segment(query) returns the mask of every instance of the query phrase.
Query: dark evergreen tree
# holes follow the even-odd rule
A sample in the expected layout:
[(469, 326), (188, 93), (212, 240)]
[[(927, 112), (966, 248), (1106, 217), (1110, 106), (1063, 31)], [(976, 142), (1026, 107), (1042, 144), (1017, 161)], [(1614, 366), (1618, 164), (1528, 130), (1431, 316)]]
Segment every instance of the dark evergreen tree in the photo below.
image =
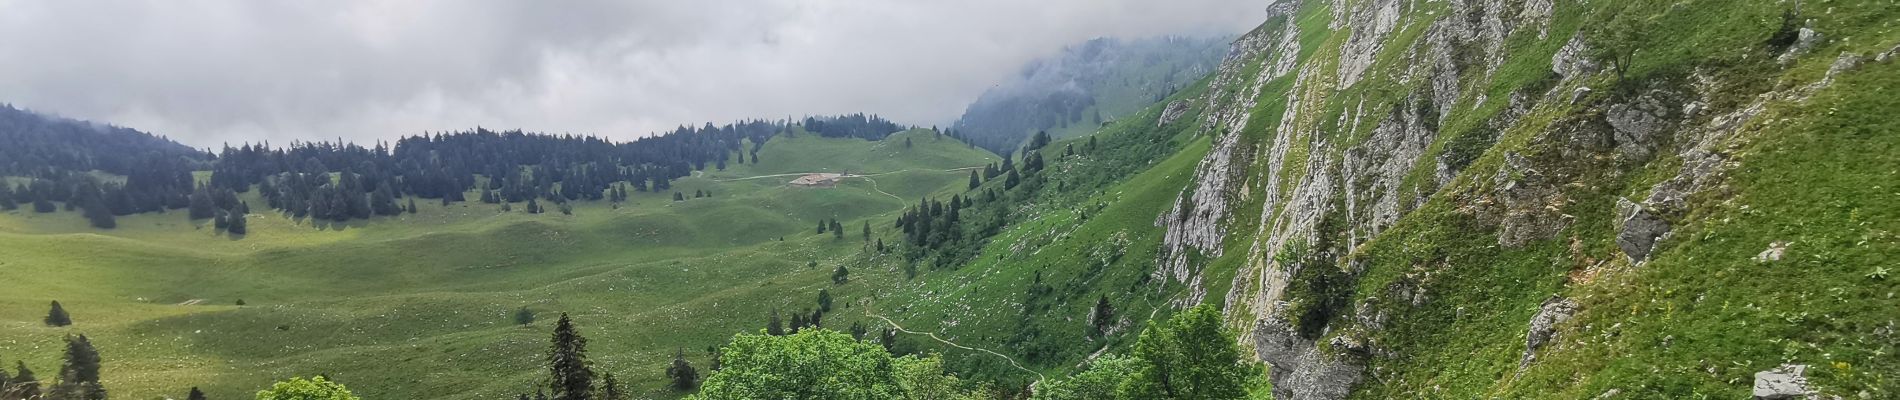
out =
[(860, 321), (854, 321), (849, 329), (850, 333), (855, 340), (863, 341), (868, 332), (867, 327)]
[(192, 387), (190, 390), (186, 400), (206, 400), (204, 393), (197, 387)]
[(849, 270), (843, 265), (839, 265), (832, 275), (832, 279), (835, 284), (841, 285), (847, 283), (849, 280)]
[(624, 392), (624, 388), (618, 383), (616, 377), (611, 372), (603, 374), (603, 380), (600, 389), (596, 391), (600, 393), (599, 400), (626, 400), (628, 396)]
[(822, 327), (822, 323), (821, 323), (824, 312), (823, 310), (813, 310), (810, 315), (806, 320), (806, 325), (810, 328), (818, 328)]
[(1006, 173), (1004, 188), (1006, 190), (1015, 188), (1021, 181), (1018, 172), (1014, 169), (1009, 169)]
[(547, 361), (550, 369), (549, 389), (553, 400), (593, 400), (593, 384), (594, 374), (586, 355), (586, 339), (581, 336), (566, 313), (563, 313), (557, 323), (551, 339), (552, 345)]
[(44, 323), (49, 326), (58, 327), (70, 326), (72, 323), (71, 317), (68, 313), (58, 301), (52, 301), (48, 315), (44, 319)]
[(1099, 297), (1098, 301), (1092, 310), (1090, 320), (1091, 324), (1090, 329), (1090, 336), (1097, 338), (1104, 337), (1108, 331), (1115, 323), (1115, 311), (1105, 295)]
[(697, 387), (699, 380), (698, 374), (695, 368), (685, 359), (683, 350), (678, 350), (671, 364), (666, 371), (666, 375), (671, 381), (671, 387), (676, 390), (681, 391), (687, 391)]
[(820, 289), (817, 296), (817, 303), (820, 310), (828, 312), (832, 309), (833, 299), (831, 295), (828, 291), (828, 289)]
[(673, 195), (673, 201), (683, 201), (686, 199), (685, 198), (681, 192), (675, 192)]
[(418, 211), (415, 200), (414, 198), (409, 198), (407, 206), (405, 211), (410, 214), (414, 214)]
[(86, 336), (82, 335), (68, 335), (65, 340), (67, 344), (64, 361), (60, 370), (57, 383), (49, 389), (48, 398), (56, 400), (106, 400), (108, 391), (100, 384), (101, 359), (97, 351)]
[(16, 361), (16, 373), (12, 380), (12, 387), (0, 393), (8, 395), (10, 399), (40, 399), (42, 394), (41, 389), (41, 383), (35, 375), (33, 371), (26, 366), (23, 361)]
[(530, 214), (539, 214), (541, 213), (539, 204), (535, 198), (529, 198), (527, 203), (525, 207), (526, 212)]
[(234, 235), (245, 235), (248, 231), (247, 217), (241, 213), (231, 213), (228, 221), (227, 232)]
[(514, 320), (517, 325), (527, 325), (531, 324), (535, 321), (536, 317), (535, 313), (525, 306), (518, 309), (514, 314)]
[(968, 189), (973, 190), (977, 188), (981, 185), (981, 181), (979, 179), (978, 173), (976, 170), (972, 170), (969, 178), (968, 185)]
[(778, 310), (774, 309), (769, 316), (766, 330), (768, 335), (777, 336), (781, 336), (786, 334), (785, 329)]

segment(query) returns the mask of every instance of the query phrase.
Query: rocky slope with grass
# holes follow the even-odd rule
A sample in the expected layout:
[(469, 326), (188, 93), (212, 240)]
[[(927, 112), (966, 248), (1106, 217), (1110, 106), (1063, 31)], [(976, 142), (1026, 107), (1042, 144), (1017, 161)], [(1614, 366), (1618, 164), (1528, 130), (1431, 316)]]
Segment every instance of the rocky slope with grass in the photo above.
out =
[(1163, 109), (1196, 109), (1197, 133), (1212, 140), (1186, 186), (1154, 224), (1164, 232), (1151, 277), (1180, 290), (1175, 303), (1224, 302), (1228, 319), (1269, 367), (1277, 398), (1655, 398), (1815, 396), (1898, 397), (1900, 277), (1888, 277), (1899, 249), (1900, 120), (1890, 90), (1900, 83), (1898, 9), (1873, 1), (1281, 0), (1271, 5), (1269, 21), (1238, 39), (1203, 91)]

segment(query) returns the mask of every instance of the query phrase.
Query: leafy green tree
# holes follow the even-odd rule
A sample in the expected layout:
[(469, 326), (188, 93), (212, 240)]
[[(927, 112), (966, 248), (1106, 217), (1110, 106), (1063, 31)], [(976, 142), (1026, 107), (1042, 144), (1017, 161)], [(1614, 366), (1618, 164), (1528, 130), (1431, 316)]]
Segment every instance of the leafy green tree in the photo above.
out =
[(1134, 358), (1116, 355), (1109, 355), (1091, 361), (1087, 369), (1065, 379), (1046, 381), (1038, 386), (1031, 400), (1119, 400), (1117, 388), (1135, 374), (1140, 363)]
[(672, 388), (679, 391), (686, 391), (691, 390), (697, 386), (699, 382), (699, 376), (696, 369), (684, 358), (684, 349), (677, 351), (671, 365), (666, 369), (666, 376), (670, 379)]
[(554, 400), (591, 400), (593, 396), (593, 379), (595, 375), (586, 356), (586, 339), (579, 334), (568, 314), (562, 313), (551, 338), (552, 345), (548, 358), (550, 375), (549, 388)]
[(1654, 30), (1656, 23), (1655, 16), (1658, 5), (1654, 0), (1633, 0), (1613, 3), (1606, 7), (1600, 8), (1594, 18), (1597, 22), (1589, 25), (1584, 32), (1585, 38), (1591, 45), (1594, 57), (1607, 62), (1616, 73), (1619, 81), (1626, 77), (1634, 64), (1636, 55), (1642, 47), (1648, 44), (1650, 31)]
[(1151, 324), (1140, 336), (1132, 350), (1139, 364), (1135, 375), (1120, 386), (1120, 393), (1127, 398), (1152, 399), (1243, 399), (1247, 397), (1246, 385), (1251, 377), (1260, 373), (1258, 367), (1246, 361), (1233, 333), (1223, 326), (1219, 309), (1204, 303), (1159, 324)]
[(47, 316), (43, 320), (46, 325), (56, 327), (70, 326), (73, 323), (69, 314), (58, 301), (52, 301), (50, 310)]
[(981, 400), (994, 398), (986, 387), (965, 391), (966, 384), (956, 377), (946, 373), (941, 359), (936, 357), (921, 357), (907, 356), (893, 359), (894, 373), (900, 389), (907, 399), (952, 400)]
[(833, 399), (840, 400), (905, 398), (890, 353), (872, 344), (856, 341), (841, 333), (813, 328), (790, 336), (738, 335), (722, 351), (722, 368), (708, 377), (703, 384), (700, 392), (689, 398), (703, 400), (776, 399)]
[(107, 391), (100, 383), (101, 357), (88, 338), (83, 335), (69, 335), (65, 337), (66, 344), (65, 359), (60, 370), (57, 383), (51, 387), (47, 397), (54, 400), (103, 400), (107, 398)]
[(330, 381), (322, 375), (308, 379), (299, 377), (275, 383), (270, 389), (261, 391), (256, 394), (256, 400), (362, 400), (347, 389), (344, 385)]

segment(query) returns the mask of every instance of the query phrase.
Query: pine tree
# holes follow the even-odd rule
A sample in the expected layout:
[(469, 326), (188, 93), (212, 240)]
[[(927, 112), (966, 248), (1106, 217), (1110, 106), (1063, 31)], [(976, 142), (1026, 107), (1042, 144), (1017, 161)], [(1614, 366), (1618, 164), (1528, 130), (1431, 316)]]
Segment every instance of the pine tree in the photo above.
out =
[(536, 316), (534, 312), (525, 306), (517, 310), (514, 315), (514, 320), (517, 325), (527, 325), (532, 324), (535, 320)]
[(190, 390), (186, 400), (206, 400), (206, 398), (202, 391), (197, 387), (192, 387)]
[(101, 359), (97, 351), (84, 334), (75, 336), (70, 335), (66, 337), (67, 347), (65, 354), (65, 360), (60, 369), (58, 382), (50, 389), (49, 398), (65, 400), (106, 400), (107, 392), (100, 382)]
[(862, 229), (862, 234), (865, 241), (870, 241), (872, 233), (870, 225), (867, 219), (864, 223)]
[(845, 266), (841, 265), (833, 272), (832, 279), (835, 284), (841, 285), (847, 283), (849, 279), (849, 271)]
[(1105, 295), (1099, 297), (1098, 302), (1093, 308), (1090, 319), (1091, 321), (1091, 336), (1098, 338), (1104, 337), (1109, 329), (1114, 324), (1115, 312), (1112, 306)]
[(540, 214), (540, 206), (535, 198), (529, 198), (526, 207), (526, 212), (530, 214)]
[(973, 190), (977, 188), (981, 185), (977, 171), (972, 170), (969, 178), (968, 185), (968, 189)]
[(405, 211), (410, 214), (415, 214), (418, 210), (414, 199), (413, 197), (408, 199), (407, 209)]
[(820, 289), (818, 293), (817, 302), (820, 310), (829, 312), (832, 309), (833, 299), (827, 289)]
[(768, 322), (766, 330), (768, 335), (777, 336), (782, 336), (786, 333), (779, 313), (775, 308), (769, 316)]
[(16, 374), (14, 375), (12, 387), (3, 393), (9, 396), (9, 399), (41, 399), (41, 384), (31, 369), (26, 366), (23, 361), (16, 361)]
[(594, 376), (586, 356), (586, 339), (580, 335), (574, 326), (568, 314), (562, 313), (551, 338), (552, 346), (548, 359), (550, 374), (549, 388), (554, 400), (592, 400), (592, 384)]
[(52, 301), (48, 315), (44, 319), (44, 323), (49, 326), (58, 327), (62, 327), (71, 325), (72, 321), (67, 311), (63, 309), (62, 305), (57, 301)]
[(673, 200), (676, 201), (684, 201), (685, 199), (683, 193), (679, 192), (675, 192), (673, 196)]
[(678, 350), (676, 354), (671, 366), (666, 370), (666, 376), (671, 379), (671, 385), (675, 390), (682, 391), (690, 390), (696, 387), (698, 383), (698, 375), (696, 369), (685, 359), (683, 350)]
[(854, 321), (849, 330), (854, 340), (863, 341), (868, 332), (867, 327), (860, 321)]
[(234, 235), (245, 235), (248, 231), (247, 217), (241, 213), (233, 213), (229, 218), (227, 229), (227, 232)]
[(1020, 177), (1016, 169), (1011, 169), (1006, 172), (1006, 175), (1004, 189), (1012, 189), (1020, 183)]
[(626, 400), (627, 397), (613, 373), (603, 373), (603, 381), (600, 390), (600, 400)]
[(811, 328), (818, 328), (823, 327), (821, 323), (824, 312), (823, 310), (813, 310), (810, 315), (806, 320), (806, 325)]

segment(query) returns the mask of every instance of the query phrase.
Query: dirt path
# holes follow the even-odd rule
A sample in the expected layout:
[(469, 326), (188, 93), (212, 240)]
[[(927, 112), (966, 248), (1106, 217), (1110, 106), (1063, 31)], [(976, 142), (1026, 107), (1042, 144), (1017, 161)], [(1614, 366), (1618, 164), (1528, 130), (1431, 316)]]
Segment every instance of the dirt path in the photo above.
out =
[(985, 352), (1005, 359), (1011, 366), (1038, 376), (1038, 381), (1030, 385), (1033, 387), (1042, 380), (1047, 378), (1039, 372), (1024, 367), (1019, 364), (1011, 357), (1002, 353), (986, 349), (964, 346), (938, 337), (935, 333), (927, 332), (919, 332), (908, 330), (890, 319), (881, 315), (867, 312), (866, 315), (880, 319), (888, 323), (898, 331), (911, 334), (924, 335), (944, 344), (954, 347), (967, 350)]

